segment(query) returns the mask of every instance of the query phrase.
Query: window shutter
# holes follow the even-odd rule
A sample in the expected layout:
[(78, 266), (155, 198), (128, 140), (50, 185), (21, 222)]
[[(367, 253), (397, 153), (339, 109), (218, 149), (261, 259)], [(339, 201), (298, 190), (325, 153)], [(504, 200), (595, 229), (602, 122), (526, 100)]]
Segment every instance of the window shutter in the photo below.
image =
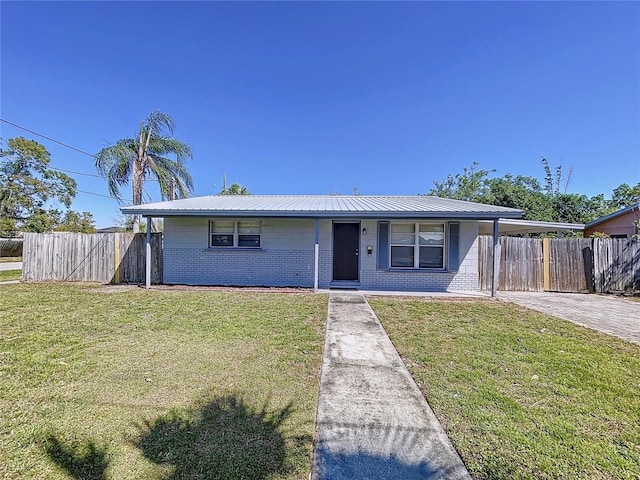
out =
[(389, 269), (389, 261), (388, 257), (389, 253), (389, 222), (378, 222), (378, 232), (377, 269)]
[(460, 224), (456, 222), (449, 222), (449, 238), (448, 261), (448, 270), (453, 271), (458, 271), (459, 267), (459, 236)]

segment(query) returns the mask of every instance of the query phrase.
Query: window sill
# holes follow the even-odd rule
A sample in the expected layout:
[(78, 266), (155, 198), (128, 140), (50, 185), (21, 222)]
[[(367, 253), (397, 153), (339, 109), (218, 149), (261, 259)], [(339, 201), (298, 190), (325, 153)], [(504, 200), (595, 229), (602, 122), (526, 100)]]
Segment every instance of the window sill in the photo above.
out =
[(393, 267), (382, 271), (397, 273), (401, 272), (422, 273), (451, 273), (452, 271), (446, 269), (438, 268), (434, 268), (430, 269), (426, 268), (422, 268), (418, 269), (414, 268), (404, 268)]
[(215, 253), (224, 252), (236, 252), (240, 251), (245, 252), (262, 252), (263, 250), (260, 246), (259, 248), (253, 247), (209, 247), (204, 250), (204, 252), (217, 252)]

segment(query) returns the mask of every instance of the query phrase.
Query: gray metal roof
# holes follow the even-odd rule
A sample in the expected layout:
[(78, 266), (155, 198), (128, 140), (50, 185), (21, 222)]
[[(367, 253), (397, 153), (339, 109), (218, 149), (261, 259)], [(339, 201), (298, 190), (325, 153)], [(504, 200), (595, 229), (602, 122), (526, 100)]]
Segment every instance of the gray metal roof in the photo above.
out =
[[(499, 234), (505, 235), (528, 234), (532, 233), (579, 232), (584, 231), (585, 225), (569, 223), (536, 221), (513, 219), (501, 219), (499, 222)], [(480, 235), (493, 235), (493, 221), (480, 221), (479, 228)]]
[(353, 195), (213, 195), (120, 208), (124, 214), (136, 214), (155, 217), (190, 216), (292, 217), (307, 218), (355, 218), (370, 217), (393, 218), (470, 218), (474, 219), (521, 218), (524, 213), (520, 210), (484, 204), (454, 200), (430, 196), (375, 196)]

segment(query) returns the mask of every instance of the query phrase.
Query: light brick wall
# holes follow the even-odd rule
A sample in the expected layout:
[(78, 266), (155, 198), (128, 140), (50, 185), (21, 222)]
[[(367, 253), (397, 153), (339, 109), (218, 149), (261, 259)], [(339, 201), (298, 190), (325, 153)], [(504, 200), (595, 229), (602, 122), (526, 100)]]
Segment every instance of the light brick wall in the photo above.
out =
[(186, 218), (165, 218), (164, 271), (164, 283), (179, 283), (199, 285), (281, 286), (313, 287), (315, 227), (312, 220), (262, 219), (262, 249), (238, 249), (208, 248), (208, 238), (209, 218)]
[[(314, 273), (315, 220), (302, 219), (262, 219), (262, 249), (208, 249), (208, 218), (165, 218), (164, 271), (164, 282), (169, 283), (179, 283), (199, 285), (286, 286), (313, 287)], [(398, 271), (377, 270), (377, 220), (361, 220), (360, 228), (366, 228), (367, 233), (360, 236), (360, 289), (415, 291), (478, 290), (477, 243), (477, 222), (460, 222), (459, 271), (453, 272)], [(332, 220), (320, 220), (319, 288), (329, 288), (332, 280)], [(367, 248), (370, 244), (373, 248), (372, 257), (367, 256)]]
[[(435, 272), (410, 270), (406, 271), (390, 270), (377, 270), (377, 221), (366, 220), (361, 222), (361, 227), (367, 229), (367, 234), (361, 236), (360, 281), (360, 288), (368, 290), (429, 291), (444, 291), (448, 290), (469, 291), (478, 290), (478, 245), (477, 240), (478, 226), (477, 222), (460, 222), (459, 245), (459, 268), (457, 272)], [(373, 245), (373, 255), (368, 257), (365, 250), (368, 245)]]

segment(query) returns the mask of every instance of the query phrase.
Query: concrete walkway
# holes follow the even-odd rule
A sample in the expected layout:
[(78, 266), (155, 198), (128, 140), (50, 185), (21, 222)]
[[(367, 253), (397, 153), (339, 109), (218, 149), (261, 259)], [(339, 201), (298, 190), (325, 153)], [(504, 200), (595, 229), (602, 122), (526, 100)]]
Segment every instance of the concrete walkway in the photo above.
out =
[(618, 297), (604, 295), (542, 292), (502, 292), (498, 292), (498, 298), (512, 302), (568, 321), (640, 344), (640, 303)]
[(315, 480), (366, 480), (469, 479), (469, 474), (420, 391), (410, 375), (374, 313), (361, 293), (330, 293), (324, 355), (321, 377), (317, 417), (317, 441), (311, 478)]

